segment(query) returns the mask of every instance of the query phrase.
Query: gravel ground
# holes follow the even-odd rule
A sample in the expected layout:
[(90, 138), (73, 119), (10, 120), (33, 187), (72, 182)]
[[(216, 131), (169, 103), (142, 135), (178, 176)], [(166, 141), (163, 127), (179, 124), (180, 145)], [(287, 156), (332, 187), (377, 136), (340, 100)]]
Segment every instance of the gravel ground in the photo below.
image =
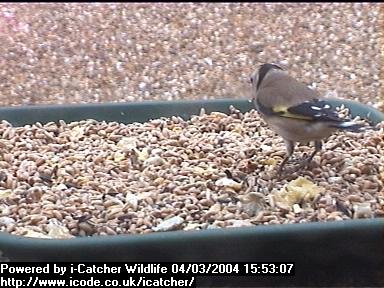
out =
[(50, 103), (87, 103), (91, 102), (190, 99), (240, 97), (249, 97), (248, 75), (262, 62), (276, 62), (284, 66), (295, 76), (323, 93), (336, 90), (340, 97), (355, 99), (374, 105), (384, 111), (381, 70), (384, 51), (381, 46), (383, 37), (383, 15), (380, 11), (382, 4), (361, 3), (281, 4), (247, 3), (211, 3), (89, 4), (78, 3), (32, 4), (20, 4), (2, 3), (0, 7), (0, 100), (3, 105)]
[[(24, 127), (13, 127), (4, 120), (0, 125), (0, 145), (2, 151), (0, 162), (0, 230), (19, 235), (42, 238), (70, 238), (75, 236), (129, 234), (176, 230), (198, 230), (259, 225), (299, 223), (317, 221), (334, 221), (361, 218), (384, 217), (384, 122), (378, 125), (379, 130), (368, 130), (363, 133), (337, 133), (329, 138), (322, 152), (316, 155), (309, 168), (286, 174), (283, 179), (277, 180), (275, 174), (278, 166), (285, 154), (284, 142), (269, 129), (254, 110), (244, 114), (233, 109), (230, 115), (216, 112), (194, 116), (187, 121), (177, 117), (156, 119), (148, 122), (127, 124), (98, 122), (94, 120), (87, 120), (65, 124), (62, 120), (59, 124), (52, 123), (28, 125)], [(300, 145), (286, 169), (293, 169), (300, 158), (311, 152), (313, 148)]]

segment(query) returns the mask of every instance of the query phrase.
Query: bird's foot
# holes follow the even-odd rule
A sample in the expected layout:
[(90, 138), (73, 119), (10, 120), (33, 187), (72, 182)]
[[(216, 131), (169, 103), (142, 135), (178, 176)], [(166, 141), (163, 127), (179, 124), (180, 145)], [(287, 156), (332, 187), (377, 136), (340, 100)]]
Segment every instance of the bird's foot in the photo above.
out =
[(282, 167), (280, 166), (277, 172), (277, 179), (278, 181), (283, 179), (286, 178), (290, 178), (290, 176), (297, 176), (294, 174), (300, 170), (308, 168), (310, 166), (312, 166), (313, 160), (312, 162), (312, 157), (305, 157), (304, 159), (296, 161), (296, 163), (292, 165), (287, 165), (284, 167)]
[(289, 177), (293, 175), (301, 168), (297, 166), (288, 165), (283, 168), (284, 167), (279, 167), (279, 168), (276, 175), (277, 175), (277, 180), (279, 181), (286, 178), (291, 178)]
[(299, 162), (297, 166), (297, 170), (298, 170), (309, 168), (307, 167), (311, 164), (312, 160), (313, 157), (307, 157), (305, 158)]

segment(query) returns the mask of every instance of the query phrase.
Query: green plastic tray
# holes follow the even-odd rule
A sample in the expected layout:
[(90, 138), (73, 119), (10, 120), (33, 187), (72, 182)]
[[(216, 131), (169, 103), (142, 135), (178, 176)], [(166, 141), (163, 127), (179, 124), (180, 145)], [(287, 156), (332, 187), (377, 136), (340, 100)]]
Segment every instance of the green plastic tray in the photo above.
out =
[[(76, 121), (86, 119), (90, 119), (110, 121), (115, 121), (123, 123), (142, 122), (161, 117), (170, 117), (176, 115), (187, 119), (192, 115), (198, 115), (203, 106), (207, 113), (214, 111), (218, 111), (228, 113), (228, 108), (231, 104), (244, 113), (254, 108), (252, 103), (246, 99), (239, 100), (227, 99), (219, 99), (217, 100), (202, 100), (168, 101), (148, 101), (132, 103), (116, 103), (94, 104), (66, 105), (50, 105), (28, 106), (0, 107), (0, 119), (4, 119), (16, 126), (20, 126), (37, 122), (45, 123), (61, 119), (67, 121)], [(354, 117), (359, 115), (369, 119), (375, 124), (384, 120), (384, 113), (372, 107), (350, 100), (331, 99), (330, 101), (339, 106), (343, 104), (351, 109), (351, 115)]]
[[(296, 262), (296, 276), (288, 277), (262, 277), (234, 278), (226, 281), (236, 287), (252, 282), (252, 287), (263, 285), (278, 286), (353, 286), (384, 286), (384, 219), (365, 219), (336, 222), (262, 226), (186, 232), (179, 231), (171, 232), (161, 232), (143, 235), (100, 236), (77, 238), (69, 240), (53, 240), (26, 238), (0, 232), (0, 250), (5, 258), (11, 261), (165, 261), (229, 262), (234, 261), (259, 262), (284, 261)], [(91, 118), (97, 120), (116, 121), (125, 123), (142, 122), (152, 119), (177, 115), (187, 119), (192, 115), (198, 114), (203, 106), (207, 112), (215, 111), (228, 112), (229, 104), (244, 112), (253, 108), (248, 100), (222, 99), (224, 100), (120, 103), (74, 105), (60, 105), (9, 107), (0, 108), (0, 117), (17, 126), (38, 122), (45, 123), (62, 119), (68, 122)], [(384, 114), (374, 108), (351, 101), (332, 99), (335, 104), (348, 106), (353, 116), (359, 115), (369, 119), (373, 124), (384, 120)], [(220, 285), (220, 279), (205, 279), (205, 285)]]

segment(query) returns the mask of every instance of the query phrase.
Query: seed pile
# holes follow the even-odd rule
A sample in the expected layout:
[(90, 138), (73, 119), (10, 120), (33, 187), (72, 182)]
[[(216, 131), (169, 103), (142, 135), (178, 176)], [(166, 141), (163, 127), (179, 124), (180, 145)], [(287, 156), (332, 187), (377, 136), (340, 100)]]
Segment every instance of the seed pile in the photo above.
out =
[[(342, 133), (331, 136), (308, 169), (293, 173), (278, 182), (274, 174), (285, 153), (284, 143), (260, 119), (254, 110), (243, 114), (231, 107), (229, 115), (217, 112), (195, 116), (186, 121), (179, 117), (155, 119), (145, 123), (124, 124), (113, 122), (108, 123), (91, 120), (28, 125), (23, 127), (13, 127), (4, 120), (0, 125), (0, 230), (19, 235), (44, 238), (68, 238), (77, 236), (126, 234), (176, 230), (192, 230), (316, 221), (330, 221), (357, 218), (384, 217), (384, 123), (378, 125), (379, 130), (368, 130), (362, 134)], [(294, 156), (299, 158), (311, 152), (312, 147), (300, 146)], [(294, 158), (286, 169), (294, 168)]]
[(381, 4), (376, 3), (114, 3), (1, 3), (0, 8), (0, 105), (48, 103), (88, 103), (92, 102), (191, 99), (248, 97), (249, 75), (261, 62), (274, 62), (283, 65), (293, 76), (318, 89), (321, 95), (330, 90), (336, 90), (341, 97), (359, 100), (364, 103), (375, 105), (384, 111), (384, 96), (381, 89), (384, 76), (379, 74), (383, 63), (383, 15), (380, 11)]

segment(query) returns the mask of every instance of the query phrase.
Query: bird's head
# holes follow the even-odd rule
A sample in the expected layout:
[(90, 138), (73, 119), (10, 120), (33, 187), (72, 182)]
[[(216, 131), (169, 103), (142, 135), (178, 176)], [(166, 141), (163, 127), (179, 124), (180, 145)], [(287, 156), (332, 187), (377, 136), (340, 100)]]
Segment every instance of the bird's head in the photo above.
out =
[(260, 65), (258, 69), (252, 73), (250, 77), (250, 81), (255, 92), (256, 91), (259, 89), (259, 88), (262, 82), (268, 74), (269, 74), (275, 71), (281, 71), (284, 69), (279, 66), (275, 64), (270, 63), (266, 63), (261, 65)]

